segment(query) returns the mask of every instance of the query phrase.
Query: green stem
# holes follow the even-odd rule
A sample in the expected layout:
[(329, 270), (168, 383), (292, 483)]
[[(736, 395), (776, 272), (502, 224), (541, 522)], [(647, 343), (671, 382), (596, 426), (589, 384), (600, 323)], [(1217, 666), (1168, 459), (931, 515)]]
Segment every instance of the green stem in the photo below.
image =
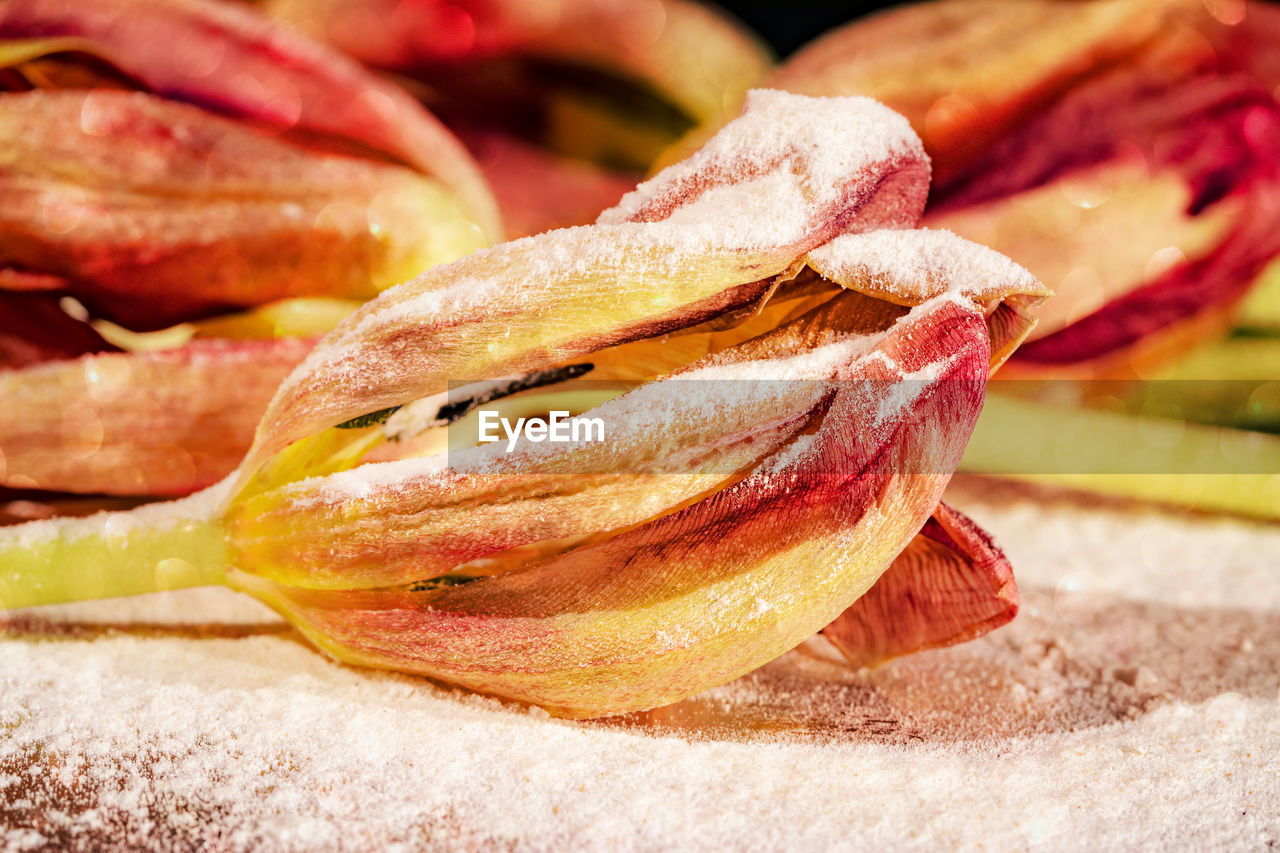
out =
[(0, 610), (129, 595), (225, 582), (228, 549), (222, 523), (222, 503), (207, 491), (182, 500), (144, 506), (127, 512), (100, 513), (86, 518), (60, 518), (0, 528)]

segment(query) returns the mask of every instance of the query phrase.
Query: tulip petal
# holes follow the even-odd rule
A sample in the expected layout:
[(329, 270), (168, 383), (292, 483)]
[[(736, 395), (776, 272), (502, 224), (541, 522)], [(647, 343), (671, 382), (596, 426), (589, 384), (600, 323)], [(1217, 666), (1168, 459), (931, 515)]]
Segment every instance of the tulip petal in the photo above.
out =
[(311, 346), (310, 340), (286, 339), (247, 342), (197, 341), (177, 350), (154, 353), (103, 353), (0, 372), (0, 484), (13, 488), (124, 495), (183, 494), (217, 481), (235, 467), (252, 440), (253, 426), (282, 378), (301, 361)]
[[(411, 458), (374, 464), (293, 483), (241, 501), (229, 514), (228, 531), (245, 571), (307, 588), (361, 588), (400, 584), (444, 574), (467, 562), (494, 556), (540, 542), (555, 542), (557, 551), (584, 537), (626, 529), (717, 490), (803, 431), (831, 396), (835, 365), (829, 352), (799, 356), (835, 332), (881, 333), (893, 321), (863, 328), (863, 303), (840, 301), (837, 318), (826, 308), (821, 317), (803, 316), (784, 328), (610, 400), (586, 413), (608, 425), (608, 440), (600, 444), (522, 444), (513, 452), (499, 444), (450, 451), (448, 457)], [(734, 364), (760, 352), (790, 360), (788, 380), (742, 379)], [(532, 411), (557, 408), (533, 398)], [(704, 398), (697, 408), (690, 407), (691, 394)], [(850, 350), (866, 349), (855, 341)]]
[[(1150, 282), (1120, 296), (1069, 325), (1024, 346), (1017, 355), (1016, 364), (1032, 369), (1088, 369), (1105, 375), (1150, 361), (1162, 361), (1215, 332), (1222, 332), (1230, 324), (1230, 309), (1238, 303), (1280, 250), (1280, 204), (1260, 196), (1243, 205), (1227, 233), (1206, 254), (1179, 262)], [(1075, 295), (1064, 287), (1064, 298)]]
[(1012, 620), (1018, 611), (1018, 597), (1012, 569), (1002, 551), (982, 529), (962, 514), (941, 502), (921, 531), (865, 595), (823, 630), (823, 635), (837, 647), (854, 666), (873, 666), (889, 659), (922, 650), (961, 643), (980, 636)]
[(0, 39), (73, 37), (92, 43), (96, 52), (159, 95), (211, 107), (230, 115), (284, 130), (296, 128), (361, 143), (399, 159), (442, 181), (491, 240), (500, 234), (495, 205), (475, 165), (458, 142), (401, 89), (374, 76), (341, 55), (235, 4), (192, 0), (89, 0), (73, 3), (49, 3), (38, 0), (12, 0), (0, 8)]
[(1020, 350), (1015, 363), (1024, 368), (1115, 373), (1159, 361), (1196, 340), (1225, 329), (1229, 313), (1280, 249), (1280, 204), (1276, 200), (1280, 179), (1273, 137), (1280, 133), (1280, 106), (1248, 78), (1221, 74), (1180, 78), (1161, 89), (1132, 69), (1081, 87), (1008, 136), (975, 166), (967, 180), (941, 195), (929, 221), (994, 246), (1025, 263), (1060, 294), (1049, 306), (1041, 339)]
[(470, 225), (450, 211), (448, 199), (436, 185), (409, 170), (372, 162), (314, 154), (205, 112), (144, 94), (107, 91), (35, 91), (0, 96), (0, 151), (9, 164), (0, 177), (0, 257), (9, 264), (66, 277), (74, 294), (96, 314), (136, 327), (153, 328), (226, 307), (258, 304), (287, 296), (321, 293), (364, 298), (423, 269), (476, 248), (479, 240)]
[[(796, 437), (828, 394), (821, 358), (806, 374), (788, 366), (791, 379), (769, 383), (724, 382), (723, 373), (736, 360), (793, 358), (838, 333), (869, 341), (903, 318), (907, 310), (870, 294), (917, 306), (946, 294), (962, 271), (974, 279), (962, 298), (993, 315), (1001, 304), (1032, 303), (1046, 292), (1025, 270), (993, 252), (947, 233), (915, 230), (845, 235), (810, 254), (809, 263), (849, 291), (765, 334), (685, 367), (667, 380), (651, 383), (587, 412), (609, 426), (609, 440), (601, 445), (527, 445), (513, 454), (496, 445), (450, 453), (448, 460), (412, 458), (309, 479), (246, 499), (231, 511), (229, 530), (245, 570), (298, 586), (340, 588), (387, 586), (444, 574), (462, 563), (542, 540), (563, 540), (622, 529), (722, 487), (735, 472)], [(709, 398), (691, 411), (689, 394)], [(992, 337), (1000, 351), (1011, 345), (1007, 339)]]
[(477, 160), (497, 199), (509, 237), (514, 238), (536, 234), (549, 230), (593, 222), (602, 211), (615, 205), (637, 182), (636, 176), (629, 173), (614, 172), (580, 161), (551, 154), (506, 134), (494, 132), (472, 132), (459, 134)]
[(935, 180), (926, 222), (994, 247), (1025, 264), (1059, 294), (1046, 307), (1039, 339), (1020, 350), (1013, 366), (1020, 370), (1112, 374), (1145, 369), (1191, 342), (1223, 329), (1232, 308), (1280, 247), (1279, 159), (1280, 106), (1257, 78), (1269, 16), (1224, 17), (1216, 6), (1178, 0), (1070, 4), (1038, 0), (1011, 5), (997, 0), (945, 0), (911, 5), (848, 25), (797, 53), (772, 79), (770, 84), (809, 94), (869, 94), (908, 116), (934, 161)]
[[(761, 298), (780, 274), (789, 279), (805, 253), (844, 231), (912, 225), (923, 206), (928, 171), (916, 138), (898, 117), (866, 99), (815, 100), (761, 91), (749, 101), (746, 110), (691, 159), (661, 172), (600, 217), (600, 224), (557, 231), (483, 250), (387, 292), (340, 325), (283, 386), (271, 405), (242, 472), (241, 485), (270, 457), (299, 439), (353, 418), (447, 390), (447, 382), (523, 373), (570, 360), (594, 350), (691, 326)], [(800, 146), (795, 143), (796, 124), (803, 122), (809, 132), (830, 138), (827, 146)]]
[[(237, 563), (250, 572), (301, 587), (345, 589), (387, 586), (440, 576), (474, 560), (488, 560), (484, 573), (492, 572), (495, 554), (512, 563), (512, 550), (548, 541), (561, 551), (573, 540), (625, 529), (713, 492), (802, 431), (832, 392), (820, 371), (826, 363), (820, 360), (810, 378), (787, 382), (724, 380), (714, 369), (650, 383), (587, 412), (608, 425), (608, 440), (598, 444), (525, 445), (510, 453), (501, 443), (449, 453), (447, 461), (436, 456), (362, 465), (356, 469), (294, 483), (238, 503), (228, 516), (228, 536), (238, 549)], [(689, 409), (690, 394), (707, 394), (718, 416), (710, 421)], [(527, 562), (531, 555), (521, 551), (517, 559)]]
[[(892, 296), (897, 305), (852, 290), (777, 328), (588, 412), (625, 425), (628, 406), (645, 416), (612, 461), (613, 447), (538, 450), (525, 457), (479, 451), (481, 478), (458, 475), (459, 455), (450, 456), (451, 471), (432, 473), (421, 459), (366, 466), (251, 497), (229, 524), (239, 566), (231, 581), (278, 607), (318, 645), (343, 661), (417, 672), (580, 717), (652, 707), (734, 677), (776, 656), (836, 617), (871, 585), (932, 511), (976, 417), (992, 356), (987, 318), (1000, 300), (1043, 295), (1027, 272), (983, 248), (944, 233), (892, 231), (844, 236), (810, 256), (842, 284)], [(712, 447), (753, 434), (760, 439), (732, 464), (750, 463), (744, 474), (654, 483), (645, 466), (689, 447)], [(710, 390), (677, 396), (690, 417), (661, 404), (663, 390), (725, 367), (774, 382), (767, 387), (747, 384), (721, 400)], [(500, 558), (498, 572), (404, 587), (415, 566), (424, 580), (478, 556)], [(389, 565), (377, 565), (374, 520), (391, 516)], [(825, 374), (797, 370), (800, 363), (836, 369), (833, 386), (806, 383)], [(538, 477), (511, 477), (533, 458), (552, 469)], [(960, 524), (954, 535), (975, 555), (974, 529)], [(333, 576), (326, 576), (322, 549), (340, 561)], [(676, 473), (715, 474), (715, 469), (678, 467)], [(286, 564), (301, 553), (301, 571)], [(541, 536), (549, 548), (530, 550)]]
[[(320, 646), (345, 661), (417, 672), (502, 696), (534, 702), (560, 715), (583, 717), (654, 707), (732, 678), (771, 660), (829, 622), (860, 596), (905, 546), (933, 508), (978, 414), (990, 356), (982, 314), (949, 299), (930, 303), (891, 328), (874, 348), (849, 363), (815, 434), (795, 440), (732, 485), (709, 498), (631, 531), (510, 572), (432, 591), (389, 590), (328, 592), (291, 588), (236, 574), (234, 580), (286, 613)], [(922, 375), (911, 393), (886, 398), (885, 389)]]
[[(882, 13), (835, 30), (794, 54), (770, 79), (768, 85), (808, 95), (862, 94), (881, 100), (906, 116), (921, 134), (933, 160), (937, 185), (946, 188), (999, 140), (1025, 123), (1041, 106), (1093, 76), (1161, 49), (1172, 64), (1186, 64), (1186, 57), (1196, 55), (1198, 42), (1187, 38), (1187, 24), (1213, 24), (1200, 2), (1132, 0), (1084, 4), (1034, 0), (1012, 4), (999, 0), (951, 0), (947, 2), (917, 3)], [(1088, 125), (1078, 125), (1071, 134), (1089, 131)]]
[(462, 0), (447, 5), (402, 3), (390, 0), (268, 0), (268, 12), (296, 24), (368, 64), (421, 77), (436, 90), (431, 102), (447, 113), (463, 110), (489, 122), (541, 109), (526, 120), (560, 152), (590, 157), (581, 137), (593, 135), (577, 121), (558, 130), (559, 112), (599, 107), (626, 130), (607, 142), (594, 142), (641, 169), (682, 130), (678, 126), (638, 153), (633, 139), (654, 134), (636, 114), (643, 111), (635, 101), (659, 97), (681, 124), (723, 117), (726, 103), (738, 102), (747, 89), (762, 78), (769, 64), (766, 48), (745, 29), (713, 8), (690, 2), (599, 2), (595, 0), (565, 0), (549, 7), (513, 0)]

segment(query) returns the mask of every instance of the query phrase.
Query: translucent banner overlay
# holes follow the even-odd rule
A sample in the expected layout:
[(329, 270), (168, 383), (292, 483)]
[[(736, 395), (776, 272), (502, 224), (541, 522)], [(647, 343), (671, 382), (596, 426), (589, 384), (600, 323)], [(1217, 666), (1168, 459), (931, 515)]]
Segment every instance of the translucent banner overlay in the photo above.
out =
[[(961, 425), (944, 421), (942, 401), (970, 399), (981, 391), (974, 383), (953, 379), (870, 380), (750, 379), (676, 379), (642, 385), (571, 377), (559, 370), (521, 377), (451, 384), (450, 391), (417, 414), (416, 428), (443, 429), (447, 434), (447, 465), (462, 470), (498, 466), (528, 474), (690, 474), (728, 476), (764, 462), (804, 436), (818, 433), (838, 400), (855, 428), (872, 437), (872, 445), (893, 444), (890, 433), (908, 423), (929, 422), (939, 446)], [(962, 470), (1017, 476), (1123, 474), (1280, 474), (1280, 381), (1151, 380), (1135, 381), (994, 380), (988, 385), (983, 412), (969, 441), (963, 463), (942, 453), (901, 451), (896, 470), (904, 474), (947, 474), (959, 463)]]

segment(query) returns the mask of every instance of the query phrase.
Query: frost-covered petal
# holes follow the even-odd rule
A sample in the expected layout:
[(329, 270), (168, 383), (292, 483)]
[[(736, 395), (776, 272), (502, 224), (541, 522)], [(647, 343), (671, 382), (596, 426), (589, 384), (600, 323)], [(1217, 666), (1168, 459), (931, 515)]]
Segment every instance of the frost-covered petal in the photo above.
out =
[(925, 649), (943, 647), (976, 638), (1012, 620), (1018, 609), (1018, 595), (1012, 569), (1006, 557), (989, 535), (961, 513), (941, 502), (920, 532), (864, 596), (823, 630), (823, 635), (837, 647), (854, 666), (872, 666), (889, 659)]
[[(849, 364), (816, 431), (766, 458), (746, 476), (703, 500), (633, 530), (504, 573), (433, 591), (307, 591), (237, 575), (235, 579), (285, 613), (318, 645), (345, 661), (421, 673), (482, 691), (537, 703), (561, 715), (584, 717), (654, 707), (730, 679), (769, 661), (828, 623), (860, 596), (909, 542), (937, 501), (978, 414), (990, 356), (982, 314), (946, 299), (924, 307), (886, 333), (874, 350)], [(904, 386), (912, 390), (898, 395), (908, 374), (929, 377)]]
[[(917, 138), (899, 117), (865, 98), (818, 100), (761, 91), (748, 101), (746, 110), (689, 160), (664, 170), (602, 215), (599, 224), (557, 231), (483, 250), (384, 293), (340, 325), (284, 384), (269, 409), (242, 474), (243, 481), (273, 454), (299, 439), (355, 417), (447, 390), (448, 381), (488, 379), (563, 362), (602, 348), (689, 326), (760, 299), (777, 275), (794, 273), (806, 252), (846, 231), (911, 226), (920, 213), (927, 190), (927, 167)], [(829, 145), (802, 145), (795, 136), (800, 128), (827, 137)]]

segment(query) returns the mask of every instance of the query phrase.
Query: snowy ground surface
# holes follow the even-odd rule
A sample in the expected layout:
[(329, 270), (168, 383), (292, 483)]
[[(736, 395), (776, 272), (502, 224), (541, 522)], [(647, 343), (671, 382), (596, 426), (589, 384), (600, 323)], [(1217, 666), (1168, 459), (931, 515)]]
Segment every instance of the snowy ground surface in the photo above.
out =
[(309, 850), (427, 848), (639, 850), (696, 849), (1132, 849), (1138, 845), (1203, 849), (1280, 847), (1280, 527), (1067, 499), (1033, 500), (1024, 491), (966, 480), (951, 498), (995, 534), (1015, 561), (1024, 607), (1014, 624), (972, 644), (900, 660), (875, 671), (849, 672), (816, 640), (750, 676), (672, 707), (615, 721), (573, 724), (415, 679), (339, 667), (312, 651), (267, 609), (219, 588), (18, 613), (0, 628), (0, 850), (129, 845), (141, 849)]

